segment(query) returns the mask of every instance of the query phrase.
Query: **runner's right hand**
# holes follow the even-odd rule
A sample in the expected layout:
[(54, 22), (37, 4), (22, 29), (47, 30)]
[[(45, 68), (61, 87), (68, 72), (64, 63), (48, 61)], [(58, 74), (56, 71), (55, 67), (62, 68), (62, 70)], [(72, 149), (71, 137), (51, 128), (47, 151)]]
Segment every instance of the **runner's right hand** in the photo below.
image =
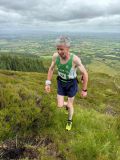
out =
[(46, 85), (45, 87), (45, 91), (48, 93), (50, 93), (51, 90), (50, 85)]

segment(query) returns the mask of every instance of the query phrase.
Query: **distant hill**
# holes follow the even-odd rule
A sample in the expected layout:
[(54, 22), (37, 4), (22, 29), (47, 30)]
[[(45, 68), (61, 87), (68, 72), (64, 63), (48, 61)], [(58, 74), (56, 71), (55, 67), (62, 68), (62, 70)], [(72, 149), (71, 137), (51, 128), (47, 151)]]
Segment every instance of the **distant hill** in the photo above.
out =
[[(67, 117), (65, 113), (65, 109), (61, 109), (57, 108), (56, 101), (56, 75), (54, 75), (52, 82), (52, 90), (50, 94), (46, 94), (44, 90), (44, 84), (47, 76), (45, 73), (29, 72), (10, 71), (6, 70), (0, 70), (0, 159), (23, 159), (64, 160), (120, 160), (120, 100), (119, 75), (109, 75), (106, 73), (93, 72), (91, 68), (89, 71), (88, 98), (81, 98), (79, 93), (77, 94), (74, 105), (75, 109), (75, 114), (73, 118), (73, 127), (71, 131), (67, 132), (65, 128)], [(81, 84), (79, 84), (79, 88), (81, 88)]]

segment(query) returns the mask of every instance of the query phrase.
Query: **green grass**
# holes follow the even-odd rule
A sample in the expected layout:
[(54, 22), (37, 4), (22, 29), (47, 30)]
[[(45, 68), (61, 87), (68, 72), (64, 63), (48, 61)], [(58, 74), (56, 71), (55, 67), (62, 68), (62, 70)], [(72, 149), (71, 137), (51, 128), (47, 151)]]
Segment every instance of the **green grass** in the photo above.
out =
[[(54, 160), (58, 159), (71, 160), (120, 160), (120, 119), (119, 115), (120, 111), (119, 104), (120, 91), (114, 83), (114, 77), (105, 73), (99, 73), (89, 72), (88, 97), (86, 98), (81, 98), (79, 93), (77, 94), (74, 105), (75, 109), (75, 113), (73, 119), (73, 127), (71, 131), (66, 131), (65, 128), (67, 117), (65, 113), (64, 109), (57, 108), (56, 101), (56, 76), (53, 77), (52, 84), (52, 90), (50, 94), (46, 94), (44, 90), (44, 85), (47, 75), (42, 73), (24, 72), (10, 71), (4, 70), (0, 70), (0, 140), (1, 144), (8, 140), (16, 139), (15, 138), (17, 134), (18, 141), (24, 144), (27, 148), (31, 147), (37, 149), (42, 160), (48, 160), (46, 159)], [(34, 140), (36, 143), (32, 144)], [(81, 84), (79, 86), (81, 89)]]
[[(103, 73), (107, 74), (111, 76), (117, 75), (119, 70), (116, 70), (116, 64), (111, 67), (104, 63), (99, 59), (97, 60), (92, 60), (90, 64), (88, 65), (87, 66), (89, 70), (95, 73)], [(119, 67), (119, 63), (117, 61), (117, 66), (119, 69), (118, 65)]]

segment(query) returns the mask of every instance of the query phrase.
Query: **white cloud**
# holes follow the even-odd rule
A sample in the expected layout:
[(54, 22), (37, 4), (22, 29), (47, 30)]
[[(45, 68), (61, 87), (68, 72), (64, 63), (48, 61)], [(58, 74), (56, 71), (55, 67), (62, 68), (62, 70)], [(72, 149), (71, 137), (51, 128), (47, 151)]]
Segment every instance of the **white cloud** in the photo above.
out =
[(95, 27), (104, 26), (115, 26), (119, 27), (120, 25), (120, 4), (119, 0), (95, 0), (97, 1), (91, 0), (61, 0), (62, 1), (52, 0), (21, 0), (20, 1), (12, 0), (10, 3), (9, 0), (0, 0), (0, 24), (1, 26), (6, 24), (15, 26), (17, 23), (18, 27), (22, 25), (27, 27), (28, 26), (42, 28), (59, 28), (59, 30), (62, 26), (65, 30), (66, 27), (73, 28), (76, 26), (76, 29), (83, 28), (88, 28), (92, 26), (97, 26)]

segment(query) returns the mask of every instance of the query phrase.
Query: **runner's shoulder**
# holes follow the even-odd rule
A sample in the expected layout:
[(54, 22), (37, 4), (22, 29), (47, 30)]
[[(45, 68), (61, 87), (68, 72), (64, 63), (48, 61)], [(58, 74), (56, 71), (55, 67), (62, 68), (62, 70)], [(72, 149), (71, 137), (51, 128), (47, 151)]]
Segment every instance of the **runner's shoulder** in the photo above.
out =
[(81, 62), (80, 56), (79, 58), (78, 56), (74, 54), (73, 58), (73, 62), (76, 63), (77, 62)]
[(54, 60), (52, 61), (56, 61), (56, 58), (59, 56), (57, 52), (56, 51), (53, 55), (52, 59)]

